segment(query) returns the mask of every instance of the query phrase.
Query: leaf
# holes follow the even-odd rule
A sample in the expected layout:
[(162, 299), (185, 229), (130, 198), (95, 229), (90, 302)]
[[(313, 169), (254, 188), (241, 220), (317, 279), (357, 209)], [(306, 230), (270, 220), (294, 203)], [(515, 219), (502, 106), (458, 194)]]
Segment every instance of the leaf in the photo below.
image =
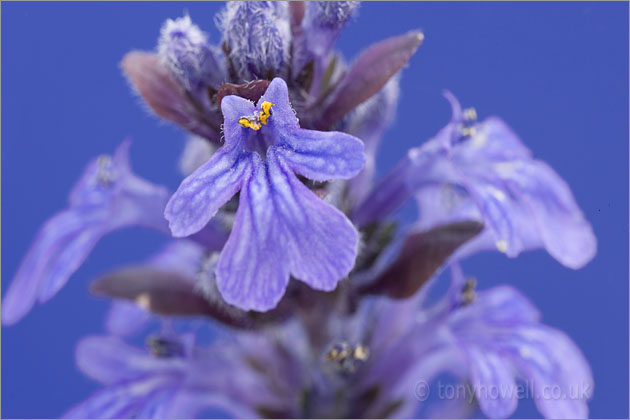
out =
[(91, 292), (97, 295), (102, 295), (114, 298), (130, 300), (147, 310), (156, 314), (170, 316), (208, 316), (230, 326), (238, 328), (253, 328), (260, 324), (278, 319), (279, 311), (253, 315), (225, 303), (218, 297), (212, 300), (208, 300), (194, 290), (194, 286), (186, 276), (173, 271), (166, 271), (145, 267), (130, 267), (107, 274), (94, 281), (91, 286)]
[(168, 70), (160, 62), (156, 54), (140, 51), (133, 51), (126, 54), (122, 61), (121, 66), (131, 83), (153, 112), (159, 116), (174, 123), (191, 132), (213, 141), (219, 141), (219, 127), (221, 123), (221, 116), (217, 113), (206, 110), (186, 91), (180, 85)]
[(318, 123), (320, 129), (328, 128), (357, 106), (378, 92), (387, 82), (393, 76), (405, 65), (423, 41), (424, 35), (418, 31), (413, 31), (404, 35), (387, 39), (372, 45), (362, 52), (358, 58), (350, 67), (336, 88), (328, 105)]
[(406, 239), (397, 258), (377, 279), (370, 283), (359, 287), (358, 294), (385, 294), (393, 298), (406, 298), (412, 296), (444, 264), (457, 248), (480, 233), (483, 228), (483, 224), (473, 221), (464, 221), (436, 227), (428, 231), (411, 234)]
[(289, 14), (292, 31), (292, 33), (296, 33), (296, 31), (301, 30), (301, 26), (304, 15), (305, 14), (306, 4), (304, 1), (289, 1)]

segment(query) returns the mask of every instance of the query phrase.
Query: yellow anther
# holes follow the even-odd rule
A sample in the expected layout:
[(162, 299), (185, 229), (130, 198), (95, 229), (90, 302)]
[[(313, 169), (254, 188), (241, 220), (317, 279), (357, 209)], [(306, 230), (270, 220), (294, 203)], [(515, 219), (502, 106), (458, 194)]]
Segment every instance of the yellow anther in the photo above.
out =
[(463, 113), (464, 118), (469, 121), (476, 121), (477, 117), (476, 109), (471, 107), (464, 110)]
[(476, 134), (476, 130), (474, 126), (469, 127), (465, 126), (461, 128), (461, 132), (464, 137), (471, 137), (475, 135)]
[(260, 122), (264, 125), (268, 124), (267, 123), (267, 119), (271, 116), (271, 107), (275, 105), (267, 101), (264, 101), (261, 106), (262, 112), (260, 116)]
[(244, 127), (252, 129), (256, 131), (260, 129), (261, 125), (254, 119), (253, 119), (246, 117), (243, 117), (239, 118), (238, 123)]
[(245, 117), (240, 117), (237, 122), (244, 127), (249, 128), (256, 131), (260, 129), (261, 125), (267, 125), (268, 118), (272, 115), (271, 107), (275, 105), (265, 100), (261, 105), (262, 112), (256, 111), (253, 116)]
[(467, 280), (462, 289), (463, 303), (465, 305), (472, 303), (476, 299), (476, 295), (475, 290), (477, 282), (474, 277), (467, 278)]
[(354, 358), (358, 360), (365, 361), (367, 360), (369, 356), (369, 352), (368, 348), (362, 345), (359, 345), (354, 348), (354, 355), (353, 353)]
[(508, 242), (505, 240), (497, 240), (495, 244), (497, 249), (501, 252), (504, 253), (506, 253), (508, 249)]

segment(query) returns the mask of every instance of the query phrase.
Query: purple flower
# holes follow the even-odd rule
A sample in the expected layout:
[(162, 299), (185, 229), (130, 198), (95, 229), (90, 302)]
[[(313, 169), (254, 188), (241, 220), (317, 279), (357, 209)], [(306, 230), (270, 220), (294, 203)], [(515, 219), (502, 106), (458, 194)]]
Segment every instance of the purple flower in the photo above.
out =
[(477, 124), (473, 110), (462, 111), (459, 104), (452, 95), (446, 94), (453, 108), (452, 120), (437, 136), (422, 146), (409, 151), (407, 157), (394, 168), (356, 209), (352, 219), (361, 226), (387, 216), (412, 196), (416, 197), (421, 210), (417, 228), (424, 230), (443, 224), (465, 220), (480, 220), (487, 228), (484, 233), (462, 248), (460, 255), (467, 255), (481, 249), (497, 249), (514, 258), (523, 250), (543, 247), (556, 259), (567, 267), (580, 268), (592, 259), (596, 251), (596, 238), (578, 206), (567, 184), (544, 162), (533, 159), (531, 153), (501, 119), (493, 116)]
[[(104, 384), (106, 388), (96, 393), (66, 413), (64, 418), (185, 418), (194, 416), (203, 409), (211, 408), (224, 410), (237, 417), (255, 417), (255, 413), (245, 403), (264, 397), (264, 388), (244, 374), (238, 359), (228, 354), (214, 353), (211, 357), (195, 348), (192, 335), (178, 336), (170, 335), (152, 336), (148, 341), (150, 352), (129, 346), (116, 337), (99, 336), (87, 337), (79, 343), (76, 353), (77, 364), (86, 375)], [(244, 390), (248, 388), (254, 395), (238, 394), (239, 389)]]
[[(377, 401), (376, 408), (401, 400), (396, 416), (408, 417), (414, 415), (418, 405), (418, 384), (429, 385), (440, 373), (449, 372), (459, 378), (462, 384), (468, 381), (484, 415), (494, 418), (508, 417), (515, 411), (520, 392), (516, 380), (524, 381), (542, 415), (549, 418), (585, 418), (588, 414), (587, 402), (592, 395), (593, 381), (589, 366), (576, 345), (563, 333), (540, 323), (540, 315), (533, 305), (512, 287), (501, 286), (480, 292), (474, 291), (474, 280), (464, 278), (460, 268), (456, 263), (453, 267), (453, 279), (448, 293), (432, 307), (424, 304), (427, 287), (415, 298), (403, 303), (381, 302), (380, 314), (375, 316), (372, 340), (373, 360), (368, 366), (363, 385), (377, 384), (388, 391)], [(394, 329), (383, 329), (388, 325), (401, 325)]]
[(69, 198), (69, 207), (48, 220), (40, 230), (31, 248), (21, 264), (4, 298), (2, 305), (2, 324), (13, 324), (23, 317), (32, 307), (38, 297), (41, 303), (49, 300), (63, 287), (69, 278), (80, 266), (100, 239), (108, 233), (120, 228), (137, 225), (168, 232), (168, 227), (162, 213), (168, 198), (168, 190), (150, 183), (132, 174), (129, 162), (130, 141), (125, 141), (116, 150), (113, 157), (103, 155), (89, 163), (82, 176), (73, 189)]
[(512, 287), (504, 286), (477, 293), (475, 299), (470, 297), (472, 293), (458, 266), (454, 266), (453, 288), (459, 293), (452, 295), (453, 300), (459, 299), (448, 320), (448, 327), (455, 339), (456, 344), (464, 352), (469, 368), (470, 381), (483, 413), (490, 417), (499, 418), (510, 416), (516, 409), (518, 396), (516, 380), (521, 378), (530, 389), (538, 410), (547, 418), (588, 418), (587, 400), (592, 396), (593, 380), (589, 366), (579, 349), (564, 333), (540, 323), (540, 314), (527, 299)]
[[(107, 336), (84, 338), (76, 350), (78, 368), (105, 387), (68, 412), (67, 417), (144, 418), (194, 417), (215, 408), (238, 417), (305, 418), (378, 418), (415, 416), (420, 408), (432, 416), (468, 416), (478, 406), (487, 417), (503, 417), (513, 414), (524, 381), (542, 414), (549, 417), (585, 417), (593, 381), (588, 363), (568, 336), (541, 323), (539, 313), (528, 300), (507, 285), (479, 292), (456, 264), (459, 258), (488, 247), (515, 256), (525, 249), (543, 247), (563, 264), (577, 269), (594, 256), (596, 241), (567, 185), (551, 168), (538, 160), (496, 116), (477, 123), (475, 110), (463, 110), (450, 93), (453, 120), (431, 140), (414, 150), (375, 186), (373, 182), (377, 149), (382, 135), (394, 117), (399, 91), (399, 74), (424, 39), (416, 30), (373, 44), (347, 65), (332, 46), (359, 6), (359, 2), (229, 2), (216, 21), (222, 33), (221, 46), (209, 44), (207, 35), (186, 16), (163, 24), (156, 53), (130, 52), (121, 65), (152, 111), (193, 133), (179, 161), (184, 180), (174, 194), (135, 176), (129, 166), (127, 141), (112, 156), (93, 160), (71, 194), (69, 208), (46, 222), (3, 301), (3, 323), (14, 323), (32, 307), (36, 298), (47, 300), (60, 289), (104, 234), (125, 226), (144, 225), (176, 237), (149, 260), (107, 272), (91, 283), (91, 292), (114, 300), (106, 320)], [(435, 405), (422, 399), (428, 387), (447, 372), (470, 394)], [(421, 215), (412, 228), (400, 228), (388, 218), (409, 198), (417, 199)], [(159, 325), (161, 333), (147, 337), (148, 350), (129, 346), (120, 337)], [(204, 347), (189, 332), (216, 324), (221, 338)], [(453, 273), (450, 289), (435, 301), (432, 287), (449, 263)]]
[(240, 190), (239, 205), (232, 232), (221, 254), (216, 271), (218, 288), (226, 301), (243, 309), (265, 311), (275, 307), (282, 296), (291, 275), (316, 289), (330, 291), (352, 268), (357, 251), (358, 237), (356, 230), (342, 213), (320, 199), (297, 178), (294, 173), (316, 181), (326, 181), (337, 178), (349, 178), (357, 174), (364, 164), (363, 145), (358, 139), (340, 132), (323, 132), (301, 129), (289, 103), (287, 87), (283, 79), (275, 78), (255, 107), (252, 102), (236, 96), (224, 97), (222, 103), (225, 143), (211, 158), (184, 181), (168, 203), (165, 212), (173, 235), (180, 237), (192, 234), (203, 228), (219, 209), (225, 203)]

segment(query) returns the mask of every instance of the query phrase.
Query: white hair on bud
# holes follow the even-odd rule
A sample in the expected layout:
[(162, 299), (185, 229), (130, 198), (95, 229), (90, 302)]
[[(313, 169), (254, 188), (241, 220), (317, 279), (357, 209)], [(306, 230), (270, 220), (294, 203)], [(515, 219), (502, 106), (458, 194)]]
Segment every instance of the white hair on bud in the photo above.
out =
[(287, 2), (256, 1), (228, 2), (222, 13), (217, 16), (217, 25), (222, 32), (224, 41), (229, 51), (229, 58), (238, 76), (244, 81), (267, 77), (269, 72), (274, 76), (279, 76), (289, 59), (289, 50), (291, 42), (291, 33)]

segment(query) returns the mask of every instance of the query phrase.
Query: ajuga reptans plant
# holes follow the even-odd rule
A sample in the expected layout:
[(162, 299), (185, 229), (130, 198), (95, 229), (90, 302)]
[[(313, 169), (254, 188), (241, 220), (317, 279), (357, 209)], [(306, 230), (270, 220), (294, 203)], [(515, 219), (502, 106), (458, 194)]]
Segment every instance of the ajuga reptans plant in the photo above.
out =
[[(417, 146), (380, 179), (375, 179), (375, 162), (381, 137), (395, 116), (401, 71), (423, 41), (423, 34), (415, 30), (371, 45), (349, 63), (333, 48), (345, 25), (356, 13), (358, 2), (229, 2), (215, 20), (223, 38), (215, 44), (186, 16), (164, 22), (155, 52), (131, 51), (122, 60), (122, 68), (131, 85), (153, 113), (191, 133), (179, 163), (184, 178), (175, 192), (134, 175), (129, 162), (130, 141), (90, 162), (70, 193), (68, 206), (44, 223), (2, 301), (2, 322), (6, 325), (20, 321), (36, 303), (50, 300), (77, 270), (104, 234), (135, 225), (157, 230), (171, 239), (159, 253), (144, 262), (112, 271), (93, 281), (91, 292), (113, 299), (104, 334), (84, 338), (75, 351), (79, 368), (104, 388), (66, 413), (66, 417), (147, 418), (193, 417), (217, 411), (238, 417), (412, 417), (418, 415), (456, 417), (475, 415), (476, 408), (489, 417), (509, 417), (517, 407), (518, 387), (524, 384), (543, 417), (586, 418), (593, 385), (590, 367), (576, 345), (563, 333), (542, 323), (534, 305), (510, 285), (484, 289), (463, 272), (459, 262), (485, 249), (515, 257), (525, 250), (543, 248), (562, 265), (578, 270), (596, 253), (596, 239), (565, 182), (545, 163), (536, 159), (505, 122), (495, 116), (479, 120), (473, 108), (463, 109), (451, 92), (444, 93), (452, 109), (452, 118), (431, 140), (417, 139)], [(432, 382), (444, 377), (468, 392), (439, 400), (426, 398)], [(409, 226), (396, 223), (396, 211), (411, 199), (418, 204), (419, 218)], [(438, 298), (428, 290), (450, 277), (450, 284)], [(144, 349), (127, 343), (142, 334), (148, 334)], [(216, 331), (212, 343), (198, 337), (204, 328)]]

